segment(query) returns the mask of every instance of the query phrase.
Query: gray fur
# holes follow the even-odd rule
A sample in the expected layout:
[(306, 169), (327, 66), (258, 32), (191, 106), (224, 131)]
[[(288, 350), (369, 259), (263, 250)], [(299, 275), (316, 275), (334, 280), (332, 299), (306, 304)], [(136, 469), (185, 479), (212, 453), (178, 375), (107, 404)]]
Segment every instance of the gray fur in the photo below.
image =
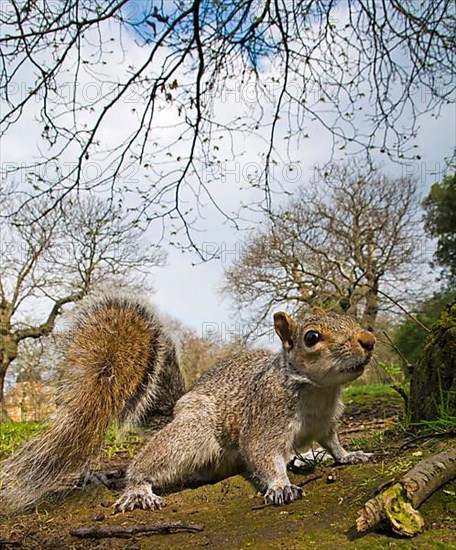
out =
[[(173, 421), (162, 430), (152, 435), (147, 444), (130, 465), (126, 491), (115, 504), (115, 511), (122, 512), (136, 508), (151, 509), (161, 508), (164, 503), (157, 495), (150, 497), (150, 488), (161, 488), (194, 478), (219, 479), (228, 475), (242, 473), (252, 478), (264, 493), (266, 503), (281, 504), (300, 498), (302, 491), (290, 483), (286, 471), (286, 466), (296, 448), (306, 448), (315, 440), (325, 447), (339, 463), (366, 461), (370, 456), (362, 452), (347, 453), (339, 443), (336, 430), (337, 421), (343, 411), (340, 396), (341, 386), (361, 374), (371, 355), (359, 342), (365, 341), (374, 342), (373, 336), (363, 330), (353, 319), (343, 316), (321, 314), (309, 318), (296, 325), (290, 320), (289, 334), (283, 335), (284, 347), (277, 356), (266, 352), (249, 352), (228, 358), (205, 373), (191, 391), (176, 403)], [(303, 343), (303, 335), (309, 328), (321, 331), (324, 337), (321, 343), (309, 351)], [(143, 498), (146, 491), (148, 502)]]
[[(87, 468), (100, 448), (111, 421), (148, 423), (157, 420), (163, 427), (154, 433), (128, 468), (126, 492), (115, 503), (115, 511), (122, 512), (133, 509), (160, 509), (165, 503), (153, 490), (189, 480), (215, 480), (243, 472), (263, 490), (266, 503), (281, 504), (300, 498), (302, 491), (290, 483), (285, 468), (295, 448), (306, 448), (316, 439), (340, 463), (365, 461), (370, 457), (361, 451), (347, 453), (338, 442), (336, 426), (342, 410), (340, 387), (361, 374), (370, 358), (375, 339), (351, 318), (319, 312), (296, 323), (282, 312), (275, 315), (276, 330), (283, 342), (282, 351), (275, 355), (268, 352), (254, 351), (235, 355), (222, 361), (204, 374), (191, 391), (184, 395), (183, 379), (174, 345), (154, 311), (137, 298), (109, 294), (86, 301), (80, 307), (66, 344), (60, 402), (55, 421), (45, 433), (29, 442), (5, 462), (0, 476), (2, 501), (10, 509), (21, 509), (39, 502), (49, 492), (61, 487), (70, 476)], [(322, 340), (310, 348), (303, 343), (307, 330), (319, 331)]]

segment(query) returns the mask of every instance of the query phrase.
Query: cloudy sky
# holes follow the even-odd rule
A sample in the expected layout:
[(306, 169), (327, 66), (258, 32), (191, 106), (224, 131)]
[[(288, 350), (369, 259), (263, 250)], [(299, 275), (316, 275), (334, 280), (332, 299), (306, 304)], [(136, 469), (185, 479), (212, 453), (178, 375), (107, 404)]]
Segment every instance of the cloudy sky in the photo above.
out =
[[(219, 220), (213, 219), (209, 216), (205, 221), (206, 229), (197, 237), (200, 244), (210, 252), (219, 249), (222, 259), (201, 263), (195, 254), (183, 254), (174, 248), (169, 248), (167, 266), (158, 270), (154, 276), (154, 285), (157, 290), (153, 299), (162, 310), (182, 320), (202, 334), (209, 328), (214, 331), (214, 324), (219, 328), (220, 334), (229, 337), (231, 331), (242, 332), (242, 326), (235, 320), (235, 310), (229, 300), (221, 295), (219, 290), (222, 283), (224, 270), (242, 251), (243, 232), (233, 230)], [(418, 178), (424, 194), (432, 183), (439, 180), (442, 173), (445, 169), (445, 157), (450, 156), (456, 140), (456, 125), (454, 107), (450, 105), (437, 120), (428, 115), (423, 117), (418, 141), (421, 159), (405, 165), (394, 163), (385, 163), (385, 170), (392, 175), (412, 174)], [(303, 151), (304, 166), (299, 183), (305, 185), (313, 185), (314, 175), (311, 162), (326, 163), (330, 157), (330, 147), (328, 139), (326, 147), (324, 141), (310, 145), (311, 151)], [(227, 201), (237, 202), (242, 198), (233, 177), (227, 177), (226, 187), (233, 190), (227, 193)]]
[[(242, 251), (242, 241), (247, 230), (261, 223), (261, 216), (252, 212), (246, 213), (239, 232), (208, 203), (202, 206), (194, 225), (193, 238), (201, 250), (209, 255), (218, 253), (219, 259), (204, 262), (194, 253), (185, 253), (171, 246), (166, 246), (168, 257), (167, 265), (151, 274), (151, 280), (156, 291), (152, 299), (163, 312), (182, 321), (203, 336), (207, 330), (215, 331), (215, 326), (224, 340), (243, 331), (236, 319), (234, 310), (228, 299), (220, 294), (224, 270)], [(445, 106), (438, 117), (425, 115), (421, 118), (416, 153), (422, 158), (407, 164), (387, 162), (382, 157), (385, 171), (393, 176), (412, 175), (419, 180), (424, 194), (433, 182), (440, 180), (445, 169), (445, 158), (451, 156), (456, 142), (455, 115), (454, 106)], [(240, 204), (258, 200), (258, 190), (250, 185), (268, 134), (260, 131), (238, 139), (235, 145), (235, 155), (223, 164), (217, 174), (201, 174), (202, 180), (216, 179), (210, 186), (216, 201), (227, 213), (238, 211)], [(286, 141), (277, 141), (278, 158), (287, 159), (277, 164), (278, 178), (287, 190), (292, 192), (297, 185), (316, 185), (314, 167), (324, 165), (331, 157), (331, 138), (321, 127), (309, 121), (309, 139), (296, 141), (288, 151)], [(35, 118), (39, 103), (35, 102), (29, 105), (20, 120), (1, 142), (1, 163), (20, 164), (36, 157), (43, 146), (40, 127)], [(103, 127), (101, 136), (107, 142), (115, 143), (127, 133), (134, 122), (131, 115), (131, 103), (121, 103)], [(133, 37), (126, 34), (123, 40), (123, 53), (118, 45), (110, 66), (105, 68), (106, 79), (115, 79), (116, 72), (121, 72), (132, 59), (139, 63), (146, 54), (145, 50), (138, 47)], [(240, 106), (238, 94), (248, 97), (250, 90), (236, 87), (236, 81), (232, 81), (232, 89), (235, 93), (219, 98), (216, 105), (221, 119), (228, 119)], [(160, 138), (176, 139), (175, 110), (162, 111), (159, 120)], [(89, 74), (81, 74), (80, 90), (83, 95), (97, 93)], [(157, 226), (150, 226), (146, 237), (152, 242), (157, 241)], [(148, 186), (140, 171), (135, 176), (139, 186)], [(29, 75), (23, 74), (22, 83), (26, 90)], [(290, 157), (295, 168), (292, 173), (288, 169)], [(278, 205), (283, 198), (277, 195), (275, 200)], [(403, 125), (410, 123), (405, 114)], [(68, 152), (67, 160), (71, 160), (71, 152)], [(264, 108), (270, 108), (270, 104), (264, 104)]]

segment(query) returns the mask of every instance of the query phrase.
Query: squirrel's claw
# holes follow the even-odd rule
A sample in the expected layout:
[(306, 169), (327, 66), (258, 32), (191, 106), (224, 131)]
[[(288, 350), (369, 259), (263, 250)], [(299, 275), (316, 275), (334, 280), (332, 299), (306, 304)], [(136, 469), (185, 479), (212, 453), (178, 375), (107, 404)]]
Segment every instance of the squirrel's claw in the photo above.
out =
[(366, 453), (360, 450), (351, 452), (337, 460), (337, 464), (351, 464), (364, 463), (369, 461), (373, 457), (373, 453)]
[(122, 513), (136, 509), (151, 510), (160, 510), (166, 505), (163, 499), (153, 493), (150, 486), (143, 486), (141, 487), (127, 490), (115, 503), (114, 506), (113, 514)]
[(286, 485), (282, 487), (269, 487), (264, 496), (265, 504), (272, 505), (280, 505), (287, 504), (295, 500), (302, 498), (303, 492), (301, 488), (295, 485)]

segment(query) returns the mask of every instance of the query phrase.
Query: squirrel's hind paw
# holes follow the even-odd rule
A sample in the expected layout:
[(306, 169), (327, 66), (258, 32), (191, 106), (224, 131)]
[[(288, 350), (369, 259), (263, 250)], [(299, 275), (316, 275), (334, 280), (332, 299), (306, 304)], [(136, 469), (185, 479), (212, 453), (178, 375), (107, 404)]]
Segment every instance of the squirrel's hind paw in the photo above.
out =
[(124, 494), (115, 502), (113, 514), (122, 513), (136, 509), (151, 510), (160, 510), (166, 505), (164, 500), (158, 496), (154, 494), (150, 486), (145, 484), (144, 485), (126, 490)]
[(301, 488), (295, 485), (286, 485), (282, 487), (269, 487), (264, 496), (265, 504), (272, 505), (280, 505), (287, 504), (295, 500), (302, 498), (303, 492)]
[(350, 452), (338, 460), (337, 459), (337, 463), (342, 464), (355, 464), (368, 462), (373, 456), (373, 453), (366, 453), (360, 450), (357, 451)]

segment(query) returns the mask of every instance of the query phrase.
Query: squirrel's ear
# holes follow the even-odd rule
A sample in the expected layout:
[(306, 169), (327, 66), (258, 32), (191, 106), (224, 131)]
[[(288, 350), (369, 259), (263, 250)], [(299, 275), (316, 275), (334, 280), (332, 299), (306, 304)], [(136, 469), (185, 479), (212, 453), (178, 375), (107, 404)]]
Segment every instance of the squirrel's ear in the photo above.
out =
[(324, 316), (326, 315), (326, 311), (322, 308), (318, 306), (314, 306), (316, 307), (312, 308), (312, 313), (318, 316)]
[(273, 315), (274, 321), (274, 325), (276, 332), (280, 338), (282, 342), (284, 347), (288, 350), (292, 349), (294, 344), (293, 340), (294, 334), (294, 330), (295, 324), (288, 314), (284, 312), (278, 312)]

